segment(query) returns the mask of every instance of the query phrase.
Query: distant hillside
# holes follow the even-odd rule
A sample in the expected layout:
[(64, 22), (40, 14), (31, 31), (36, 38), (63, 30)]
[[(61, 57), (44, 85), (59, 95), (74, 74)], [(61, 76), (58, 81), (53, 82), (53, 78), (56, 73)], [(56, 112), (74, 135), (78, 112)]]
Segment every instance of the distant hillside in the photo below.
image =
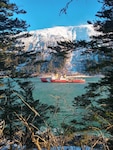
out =
[[(38, 58), (36, 59), (42, 59), (38, 57), (43, 57), (44, 60), (50, 60), (50, 56), (51, 57), (49, 53), (51, 50), (47, 47), (50, 46), (55, 46), (57, 43), (57, 41), (68, 41), (83, 40), (89, 40), (89, 37), (94, 34), (94, 31), (92, 26), (90, 25), (82, 25), (80, 26), (69, 26), (67, 27), (61, 26), (50, 28), (40, 30), (30, 31), (30, 34), (32, 34), (32, 36), (27, 38), (28, 39), (24, 38), (22, 40), (25, 44), (25, 51), (31, 51), (33, 50), (35, 52), (41, 52), (41, 55), (36, 57)], [(81, 72), (82, 70), (83, 64), (81, 63), (84, 58), (80, 57), (80, 51), (75, 51), (77, 52), (72, 53), (66, 63), (66, 66), (68, 70)]]

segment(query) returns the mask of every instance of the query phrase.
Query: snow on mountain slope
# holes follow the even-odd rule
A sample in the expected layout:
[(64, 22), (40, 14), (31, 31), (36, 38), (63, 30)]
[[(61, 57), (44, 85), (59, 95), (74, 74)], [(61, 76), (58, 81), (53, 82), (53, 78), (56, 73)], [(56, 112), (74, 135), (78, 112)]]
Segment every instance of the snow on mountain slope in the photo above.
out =
[(25, 43), (25, 50), (30, 50), (32, 49), (37, 50), (38, 48), (42, 48), (46, 49), (48, 45), (53, 45), (58, 41), (71, 40), (69, 41), (84, 39), (89, 39), (89, 36), (93, 35), (94, 33), (93, 27), (90, 25), (83, 25), (79, 26), (71, 26), (65, 27), (61, 26), (50, 28), (39, 30), (31, 31), (29, 32), (33, 35), (32, 36), (26, 39), (22, 39)]
[[(24, 40), (25, 46), (25, 51), (32, 51), (30, 50), (38, 51), (42, 52), (43, 50), (43, 57), (46, 59), (50, 58), (49, 57), (48, 52), (51, 50), (47, 48), (49, 47), (47, 46), (55, 46), (57, 43), (57, 41), (66, 41), (85, 40), (89, 40), (89, 38), (90, 36), (95, 34), (93, 27), (90, 25), (82, 25), (80, 26), (68, 26), (66, 27), (62, 26), (58, 26), (51, 28), (44, 29), (32, 31), (30, 31), (30, 34), (32, 34), (32, 36), (27, 38), (22, 39), (23, 42)], [(67, 67), (70, 68), (68, 67), (72, 68), (73, 66), (73, 64), (79, 65), (80, 63), (76, 62), (76, 60), (72, 57), (75, 57), (75, 54), (72, 54), (69, 60), (67, 60)], [(80, 55), (78, 54), (77, 53), (79, 53), (79, 51), (76, 53), (76, 58), (78, 62)], [(78, 68), (79, 68), (79, 66), (75, 67)], [(74, 60), (74, 62), (72, 61)], [(77, 71), (79, 71), (78, 69)]]

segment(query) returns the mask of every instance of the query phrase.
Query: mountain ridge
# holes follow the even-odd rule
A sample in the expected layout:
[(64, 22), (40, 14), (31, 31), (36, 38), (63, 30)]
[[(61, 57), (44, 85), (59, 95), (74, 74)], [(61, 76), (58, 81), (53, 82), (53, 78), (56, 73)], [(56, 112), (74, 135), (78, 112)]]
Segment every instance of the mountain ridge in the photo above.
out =
[[(32, 50), (37, 52), (41, 52), (43, 56), (44, 59), (48, 60), (50, 59), (50, 55), (49, 53), (51, 50), (47, 47), (50, 46), (56, 46), (57, 44), (57, 42), (64, 41), (68, 41), (85, 40), (90, 40), (90, 36), (94, 35), (95, 33), (95, 32), (92, 25), (89, 25), (85, 24), (87, 25), (73, 26), (57, 26), (50, 28), (41, 29), (37, 30), (33, 30), (29, 32), (32, 36), (25, 39), (24, 37), (22, 40), (25, 45), (25, 51), (32, 51)], [(82, 60), (80, 58), (80, 51), (77, 51), (72, 54), (68, 60), (66, 66), (69, 70), (73, 70), (80, 71), (82, 66), (78, 61)], [(74, 69), (75, 65), (76, 63), (76, 69)]]

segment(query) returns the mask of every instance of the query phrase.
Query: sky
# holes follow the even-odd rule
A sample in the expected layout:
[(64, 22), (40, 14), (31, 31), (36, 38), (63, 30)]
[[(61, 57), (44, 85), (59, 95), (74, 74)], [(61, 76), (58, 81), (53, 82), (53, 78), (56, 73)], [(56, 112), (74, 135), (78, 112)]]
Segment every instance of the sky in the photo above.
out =
[(87, 24), (87, 20), (94, 21), (96, 20), (95, 13), (101, 9), (101, 4), (96, 1), (98, 0), (73, 0), (70, 4), (67, 10), (67, 14), (61, 13), (60, 14), (61, 9), (65, 7), (66, 5), (70, 0), (10, 0), (10, 2), (12, 2), (16, 3), (19, 8), (19, 9), (23, 9), (27, 11), (27, 13), (23, 15), (19, 15), (18, 17), (26, 21), (30, 26), (28, 29), (28, 31), (41, 29), (54, 27), (57, 26), (77, 26), (85, 24)]

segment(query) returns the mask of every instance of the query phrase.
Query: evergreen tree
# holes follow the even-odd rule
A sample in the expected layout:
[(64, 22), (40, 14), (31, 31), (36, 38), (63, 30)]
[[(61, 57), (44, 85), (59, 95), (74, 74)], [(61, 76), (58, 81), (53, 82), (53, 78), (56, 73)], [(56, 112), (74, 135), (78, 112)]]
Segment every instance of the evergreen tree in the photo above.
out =
[[(75, 98), (73, 102), (73, 106), (74, 106), (76, 110), (75, 119), (72, 120), (71, 123), (73, 131), (81, 131), (83, 130), (89, 132), (94, 131), (98, 132), (98, 133), (102, 139), (103, 144), (106, 148), (107, 150), (106, 142), (110, 149), (113, 149), (112, 144), (113, 146), (113, 139), (111, 138), (113, 135), (113, 45), (112, 47), (113, 41), (113, 1), (111, 0), (102, 0), (102, 10), (98, 11), (96, 15), (99, 19), (93, 23), (92, 23), (88, 21), (89, 23), (93, 25), (94, 29), (98, 32), (98, 34), (91, 37), (91, 41), (88, 42), (84, 41), (79, 41), (72, 44), (76, 47), (84, 47), (87, 49), (84, 53), (85, 56), (89, 55), (91, 59), (90, 60), (86, 59), (87, 65), (86, 71), (93, 74), (99, 74), (101, 73), (104, 77), (99, 80), (98, 82), (94, 83), (90, 83), (86, 88), (86, 93), (81, 96)], [(105, 141), (106, 137), (109, 133), (110, 134), (108, 137), (108, 141)], [(104, 134), (105, 138), (103, 136)]]
[[(0, 14), (0, 49), (6, 50), (10, 49), (8, 50), (13, 50), (13, 47), (15, 51), (16, 49), (17, 48), (13, 46), (15, 45), (13, 45), (16, 40), (17, 39), (21, 36), (23, 36), (23, 35), (17, 35), (21, 32), (26, 31), (28, 26), (25, 21), (21, 20), (17, 19), (19, 18), (14, 18), (14, 15), (17, 14), (23, 14), (27, 13), (23, 10), (19, 10), (17, 6), (16, 5), (16, 4), (8, 2), (10, 1), (8, 0), (1, 0), (0, 3), (0, 11), (1, 9)], [(24, 36), (28, 36), (25, 33)]]
[(62, 72), (63, 69), (65, 69), (66, 61), (70, 56), (70, 53), (73, 51), (74, 47), (70, 41), (65, 41), (67, 42), (59, 41), (61, 42), (57, 42), (57, 46), (49, 46), (47, 47), (51, 49), (50, 55), (51, 54), (52, 57), (51, 58), (49, 66), (50, 64), (52, 67), (51, 71), (52, 70), (53, 71), (57, 70)]
[[(22, 14), (27, 13), (23, 10), (19, 10), (16, 4), (10, 3), (9, 0), (1, 0), (0, 3), (0, 56), (0, 71), (4, 71), (6, 75), (10, 76), (11, 78), (5, 78), (0, 80), (0, 87), (1, 85), (0, 94), (0, 119), (5, 120), (6, 126), (6, 127), (4, 131), (4, 135), (12, 140), (16, 131), (23, 130), (23, 126), (21, 122), (18, 117), (21, 116), (28, 121), (28, 124), (31, 124), (37, 127), (40, 127), (43, 123), (44, 125), (44, 120), (46, 120), (51, 116), (47, 115), (54, 111), (54, 107), (43, 104), (38, 100), (34, 100), (32, 93), (33, 88), (31, 84), (32, 83), (22, 81), (21, 83), (19, 80), (19, 85), (16, 80), (12, 79), (17, 76), (15, 70), (16, 72), (16, 66), (23, 63), (27, 62), (26, 65), (32, 64), (32, 60), (34, 60), (36, 55), (33, 51), (29, 52), (25, 52), (23, 51), (24, 47), (24, 43), (21, 42), (21, 38), (31, 36), (26, 32), (22, 32), (27, 30), (27, 25), (25, 21), (19, 19), (14, 17), (16, 12), (16, 15), (22, 13)], [(20, 73), (20, 77), (28, 75), (27, 70), (26, 71), (26, 72), (17, 72), (17, 74)], [(37, 112), (41, 112), (39, 116)], [(38, 63), (36, 62), (34, 61), (34, 63)]]
[[(33, 97), (33, 84), (29, 81), (27, 79), (15, 80), (10, 78), (6, 78), (5, 83), (4, 82), (5, 86), (1, 91), (2, 92), (2, 96), (0, 99), (0, 106), (1, 110), (0, 115), (0, 119), (5, 121), (6, 125), (6, 127), (4, 130), (4, 136), (11, 140), (13, 140), (17, 131), (22, 131), (24, 134), (22, 138), (23, 138), (25, 143), (24, 144), (28, 146), (31, 146), (32, 143), (31, 138), (31, 134), (27, 128), (22, 122), (22, 119), (20, 122), (20, 118), (23, 118), (23, 122), (25, 120), (28, 124), (29, 126), (33, 128), (34, 132), (34, 133), (39, 130), (41, 126), (45, 126), (45, 128), (48, 128), (49, 127), (47, 121), (50, 117), (52, 113), (56, 110), (54, 106), (41, 103), (39, 100), (35, 100)], [(21, 140), (20, 142), (23, 144)]]
[[(25, 33), (24, 34), (20, 34), (21, 32), (26, 31), (28, 26), (25, 21), (22, 20), (14, 17), (14, 16), (18, 14), (22, 14), (27, 13), (23, 10), (19, 10), (19, 8), (14, 3), (10, 3), (9, 0), (1, 0), (0, 3), (0, 59), (0, 71), (4, 71), (4, 75), (12, 76), (10, 77), (14, 76), (15, 67), (17, 63), (16, 64), (16, 59), (17, 52), (21, 51), (22, 50), (24, 46), (19, 39), (22, 37), (26, 37), (30, 35)], [(19, 109), (15, 109), (20, 105), (16, 105), (17, 103), (16, 98), (17, 96), (13, 94), (11, 89), (12, 89), (14, 85), (12, 87), (12, 83), (13, 81), (8, 80), (8, 82), (4, 84), (4, 83), (1, 79), (1, 85), (3, 88), (4, 89), (0, 89), (0, 108), (2, 111), (0, 114), (0, 118), (3, 119), (5, 119), (7, 125), (6, 129), (6, 133), (12, 138), (11, 136), (13, 133), (13, 126), (16, 126), (13, 123), (14, 118), (13, 109), (17, 110)], [(5, 92), (4, 87), (5, 85), (6, 90)], [(21, 42), (21, 47), (20, 45)], [(10, 131), (9, 129), (10, 127)]]
[[(23, 113), (22, 113), (25, 118), (27, 118), (28, 118), (28, 121), (28, 122), (33, 124), (34, 125), (39, 128), (39, 126), (40, 128), (42, 124), (44, 126), (46, 125), (45, 122), (48, 118), (49, 120), (50, 115), (49, 117), (50, 113), (54, 112), (54, 108), (55, 108), (54, 106), (41, 103), (39, 100), (35, 100), (33, 97), (33, 88), (34, 90), (33, 84), (30, 80), (29, 82), (26, 78), (26, 81), (24, 81), (18, 80), (18, 82), (22, 90), (19, 93), (21, 97), (22, 95), (22, 97), (29, 105), (30, 106), (40, 114), (35, 114), (33, 110), (32, 112), (32, 109), (31, 109), (23, 103), (23, 106), (22, 104), (21, 109)], [(28, 113), (30, 112), (30, 114), (29, 119), (28, 117)]]
[[(14, 81), (10, 78), (6, 78), (5, 82), (4, 80), (4, 85), (5, 85), (1, 91), (3, 93), (1, 93), (2, 95), (0, 99), (0, 103), (1, 109), (0, 118), (5, 121), (6, 125), (6, 127), (4, 131), (4, 135), (8, 138), (12, 140), (15, 132), (16, 128), (18, 128), (20, 124), (19, 124), (16, 115), (15, 117), (15, 112), (16, 112), (20, 114), (21, 111), (20, 106), (21, 108), (21, 104), (16, 94), (15, 95), (13, 91), (16, 85), (15, 84), (17, 83), (13, 82)], [(18, 112), (17, 111), (18, 109)]]
[(23, 51), (24, 45), (25, 44), (21, 42), (21, 37), (27, 37), (31, 35), (26, 32), (22, 32), (24, 31), (27, 31), (28, 26), (25, 21), (22, 20), (15, 17), (13, 17), (19, 14), (24, 14), (26, 13), (23, 9), (21, 10), (18, 8), (16, 4), (8, 2), (10, 1), (8, 0), (1, 0), (0, 3), (0, 38), (0, 59), (1, 57), (0, 64), (1, 68), (0, 70), (3, 71), (5, 70), (5, 74), (6, 73), (9, 75), (13, 72), (14, 75), (14, 71), (17, 64), (17, 53), (21, 53), (19, 52)]
[[(106, 147), (103, 147), (107, 149), (106, 142), (110, 149), (113, 149), (112, 144), (113, 146), (113, 139), (111, 138), (113, 135), (113, 74), (113, 42), (113, 1), (111, 0), (101, 0), (102, 6), (101, 10), (97, 12), (96, 16), (99, 18), (93, 23), (90, 21), (87, 22), (92, 25), (97, 33), (97, 35), (92, 36), (90, 41), (81, 41), (73, 42), (72, 44), (75, 49), (75, 50), (79, 48), (83, 48), (87, 49), (81, 54), (85, 56), (85, 60), (84, 60), (86, 68), (85, 69), (86, 73), (93, 74), (91, 75), (100, 74), (104, 76), (98, 81), (94, 83), (89, 83), (87, 87), (86, 88), (86, 93), (80, 96), (76, 97), (73, 101), (73, 106), (75, 107), (75, 111), (74, 118), (71, 122), (71, 125), (62, 124), (63, 127), (68, 129), (73, 132), (74, 131), (87, 131), (87, 133), (90, 133), (96, 131), (100, 136), (103, 143), (102, 144)], [(105, 140), (108, 134), (109, 134), (108, 139), (108, 141)], [(104, 135), (105, 137), (102, 136)]]

